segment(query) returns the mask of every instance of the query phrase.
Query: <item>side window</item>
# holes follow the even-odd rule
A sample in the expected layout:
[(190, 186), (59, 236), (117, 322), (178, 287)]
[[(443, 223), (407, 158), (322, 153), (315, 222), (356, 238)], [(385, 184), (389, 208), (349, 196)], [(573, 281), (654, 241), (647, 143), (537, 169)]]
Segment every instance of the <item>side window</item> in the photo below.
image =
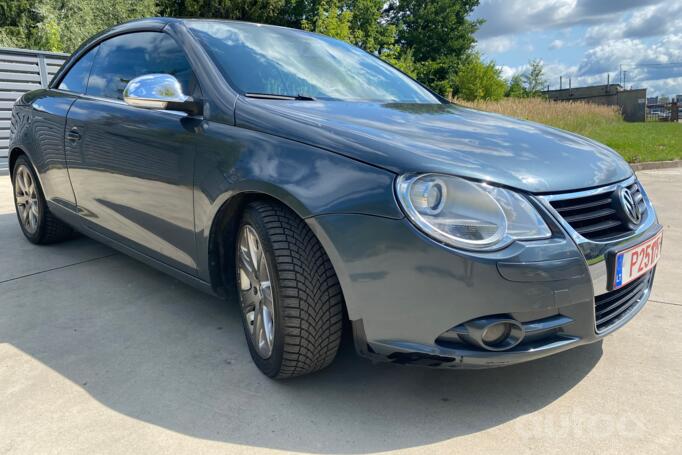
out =
[(88, 78), (98, 47), (95, 47), (78, 60), (70, 69), (59, 85), (57, 89), (65, 90), (77, 93), (85, 93), (88, 81)]
[(196, 80), (183, 51), (171, 37), (163, 33), (157, 32), (138, 32), (114, 37), (102, 43), (91, 72), (87, 89), (88, 95), (122, 100), (125, 87), (134, 78), (145, 74), (158, 73), (170, 74), (176, 77), (181, 84), (185, 94), (190, 95), (194, 94), (196, 89)]

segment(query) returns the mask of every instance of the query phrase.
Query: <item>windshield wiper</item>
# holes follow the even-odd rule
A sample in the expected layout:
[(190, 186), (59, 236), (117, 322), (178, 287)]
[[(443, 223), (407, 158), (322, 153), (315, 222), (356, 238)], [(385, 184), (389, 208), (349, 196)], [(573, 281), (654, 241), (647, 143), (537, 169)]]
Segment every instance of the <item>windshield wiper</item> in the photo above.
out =
[(264, 99), (287, 100), (315, 101), (316, 99), (314, 97), (300, 94), (294, 95), (284, 95), (278, 94), (260, 93), (248, 92), (243, 95), (250, 98)]

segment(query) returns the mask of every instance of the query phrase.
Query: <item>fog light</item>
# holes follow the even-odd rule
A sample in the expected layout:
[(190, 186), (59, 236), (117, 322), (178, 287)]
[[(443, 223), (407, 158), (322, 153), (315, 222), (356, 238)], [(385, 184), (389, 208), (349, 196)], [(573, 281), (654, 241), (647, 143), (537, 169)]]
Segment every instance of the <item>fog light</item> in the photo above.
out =
[(481, 339), (484, 344), (490, 346), (494, 346), (499, 344), (506, 340), (509, 336), (512, 329), (512, 325), (506, 322), (502, 322), (493, 324), (486, 327), (482, 334)]
[(503, 351), (511, 349), (518, 345), (524, 338), (524, 329), (521, 323), (512, 318), (501, 315), (497, 315), (474, 319), (453, 328), (458, 337), (464, 341), (489, 351)]

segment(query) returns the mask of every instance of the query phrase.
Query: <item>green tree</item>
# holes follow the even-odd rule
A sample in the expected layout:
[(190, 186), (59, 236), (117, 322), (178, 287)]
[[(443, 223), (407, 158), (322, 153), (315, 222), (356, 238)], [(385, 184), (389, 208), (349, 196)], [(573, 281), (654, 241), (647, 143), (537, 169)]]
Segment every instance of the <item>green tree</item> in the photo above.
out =
[[(0, 20), (0, 45), (8, 45), (53, 51), (72, 52), (87, 38), (113, 25), (132, 19), (156, 15), (156, 0), (110, 0), (105, 2), (97, 0), (37, 0), (13, 3), (14, 0), (0, 0), (0, 9), (3, 13)], [(8, 36), (13, 39), (9, 44)]]
[(397, 43), (403, 51), (410, 49), (414, 60), (418, 79), (443, 95), (449, 96), (458, 90), (455, 78), (459, 66), (470, 53), (475, 42), (473, 35), (483, 21), (469, 19), (470, 14), (478, 4), (479, 0), (390, 0), (385, 13), (387, 22), (397, 28)]
[(373, 53), (446, 96), (458, 91), (456, 75), (459, 67), (468, 57), (475, 41), (472, 35), (482, 22), (467, 19), (479, 0), (108, 0), (0, 0), (0, 46), (8, 46), (71, 52), (86, 38), (117, 23), (145, 16), (163, 16), (225, 18), (275, 24), (317, 31), (346, 41)]
[(158, 14), (162, 16), (219, 18), (267, 23), (278, 23), (284, 12), (285, 5), (294, 8), (294, 3), (299, 3), (289, 0), (158, 0)]
[(521, 74), (514, 74), (510, 80), (505, 93), (505, 96), (509, 97), (520, 98), (526, 97), (526, 91), (524, 85), (523, 78)]
[(336, 0), (322, 0), (318, 5), (317, 13), (310, 19), (302, 19), (302, 29), (313, 31), (346, 41), (374, 54), (413, 77), (417, 77), (417, 70), (411, 49), (402, 49), (396, 42), (396, 27), (383, 21), (384, 13), (384, 0), (347, 0), (343, 2)]
[(413, 78), (417, 79), (417, 66), (414, 61), (412, 49), (401, 50), (399, 46), (393, 45), (388, 47), (379, 55), (383, 60), (394, 66)]
[[(369, 52), (379, 54), (390, 53), (397, 48), (395, 44), (396, 36), (396, 27), (382, 20), (384, 8), (384, 0), (321, 0), (317, 6), (317, 11), (309, 18), (304, 18), (301, 24), (302, 28), (331, 36), (351, 43)], [(399, 55), (393, 55), (396, 61), (400, 60)]]
[(541, 59), (536, 59), (529, 62), (529, 69), (523, 76), (526, 91), (529, 96), (539, 96), (540, 92), (545, 88), (546, 82), (544, 75), (544, 65)]
[(0, 47), (25, 47), (30, 38), (30, 32), (31, 26), (35, 24), (35, 18), (36, 14), (32, 6), (35, 2), (31, 0), (0, 0)]
[(334, 38), (348, 42), (352, 42), (351, 23), (353, 13), (349, 10), (344, 8), (340, 8), (338, 0), (324, 0), (319, 4), (317, 13), (313, 20), (304, 19), (302, 22), (302, 29), (317, 32)]
[(395, 44), (396, 38), (396, 25), (388, 24), (383, 20), (385, 0), (349, 0), (346, 6), (352, 13), (351, 24), (352, 36), (351, 43), (369, 52), (380, 54), (386, 53), (398, 48)]
[(483, 100), (499, 100), (504, 96), (506, 88), (506, 83), (500, 76), (500, 70), (496, 67), (495, 62), (491, 61), (487, 63), (483, 62), (479, 55), (472, 55), (460, 68), (454, 79), (458, 87), (458, 96), (468, 101)]

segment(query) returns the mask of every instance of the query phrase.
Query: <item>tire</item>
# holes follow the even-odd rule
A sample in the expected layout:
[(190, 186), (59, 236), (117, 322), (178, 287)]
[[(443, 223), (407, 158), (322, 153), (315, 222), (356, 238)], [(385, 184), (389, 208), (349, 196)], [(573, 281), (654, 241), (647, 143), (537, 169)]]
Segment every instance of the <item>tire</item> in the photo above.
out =
[[(17, 158), (13, 168), (12, 179), (15, 208), (20, 226), (24, 236), (33, 244), (47, 244), (56, 243), (70, 238), (73, 234), (73, 229), (53, 215), (47, 206), (43, 191), (31, 164), (24, 154)], [(28, 217), (21, 217), (25, 212), (26, 204), (30, 204)]]
[[(244, 330), (253, 361), (265, 375), (275, 378), (288, 378), (312, 373), (328, 366), (335, 359), (341, 340), (343, 321), (343, 298), (339, 283), (331, 263), (323, 248), (305, 222), (289, 209), (281, 205), (255, 201), (246, 207), (237, 233), (235, 245), (236, 254), (237, 294), (240, 305)], [(245, 271), (244, 245), (259, 244), (265, 262), (251, 260), (254, 270), (265, 271), (269, 276), (269, 288), (271, 303), (268, 299), (268, 286), (261, 283), (261, 296)], [(267, 337), (268, 332), (272, 335), (272, 343), (262, 343), (256, 331)], [(272, 325), (268, 331), (267, 314), (271, 306)], [(262, 331), (257, 330), (257, 318), (260, 314)], [(260, 297), (262, 313), (258, 313), (256, 302)], [(248, 236), (255, 233), (257, 238), (251, 244)], [(250, 247), (247, 258), (253, 258)], [(260, 278), (253, 276), (254, 282), (259, 283)]]

